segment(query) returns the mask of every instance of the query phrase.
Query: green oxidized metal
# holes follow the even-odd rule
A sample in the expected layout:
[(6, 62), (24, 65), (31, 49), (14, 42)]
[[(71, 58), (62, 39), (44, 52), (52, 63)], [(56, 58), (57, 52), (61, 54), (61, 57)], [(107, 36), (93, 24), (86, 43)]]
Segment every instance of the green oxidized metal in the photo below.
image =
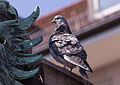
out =
[(26, 66), (40, 60), (42, 56), (40, 53), (38, 56), (38, 53), (30, 54), (26, 54), (25, 51), (26, 51), (33, 47), (37, 45), (42, 41), (42, 37), (39, 37), (35, 39), (32, 40), (25, 38), (36, 30), (36, 28), (32, 31), (28, 33), (25, 31), (32, 25), (39, 15), (39, 7), (36, 7), (32, 14), (26, 18), (24, 19), (18, 19), (18, 15), (16, 9), (12, 6), (8, 2), (4, 0), (0, 0), (0, 85), (22, 85), (21, 83), (16, 80), (19, 80), (26, 79), (31, 77), (35, 75), (39, 70), (39, 66), (37, 64), (34, 69), (24, 70), (25, 69), (20, 67), (22, 66)]

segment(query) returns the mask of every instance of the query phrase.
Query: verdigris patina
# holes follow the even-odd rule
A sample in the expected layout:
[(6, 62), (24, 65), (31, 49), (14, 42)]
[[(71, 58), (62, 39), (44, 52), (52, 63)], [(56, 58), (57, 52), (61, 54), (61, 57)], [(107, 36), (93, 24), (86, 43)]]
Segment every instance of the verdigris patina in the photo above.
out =
[(0, 0), (0, 85), (21, 85), (23, 84), (19, 82), (16, 80), (20, 80), (29, 78), (35, 75), (39, 70), (39, 65), (34, 66), (34, 68), (33, 69), (29, 69), (25, 70), (24, 66), (28, 66), (28, 68), (30, 63), (31, 65), (36, 62), (40, 60), (42, 56), (41, 54), (37, 53), (26, 53), (29, 49), (37, 45), (42, 41), (42, 37), (39, 37), (35, 39), (31, 40), (27, 38), (25, 38), (36, 30), (36, 28), (32, 30), (33, 31), (27, 33), (26, 30), (32, 25), (39, 15), (39, 7), (36, 7), (32, 14), (26, 18), (24, 19), (20, 19), (18, 18), (18, 14), (15, 8), (9, 4), (9, 2), (4, 0)]

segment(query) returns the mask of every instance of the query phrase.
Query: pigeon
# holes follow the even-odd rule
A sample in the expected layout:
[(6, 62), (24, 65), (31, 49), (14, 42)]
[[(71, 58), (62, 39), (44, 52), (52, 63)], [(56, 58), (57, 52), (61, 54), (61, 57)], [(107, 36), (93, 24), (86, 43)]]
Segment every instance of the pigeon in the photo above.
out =
[(66, 20), (63, 16), (59, 15), (56, 15), (51, 22), (56, 24), (56, 26), (53, 33), (52, 34), (49, 39), (48, 43), (50, 51), (51, 54), (56, 61), (64, 65), (64, 67), (66, 67), (70, 68), (70, 70), (71, 72), (73, 68), (77, 67), (79, 68), (79, 72), (80, 72), (82, 76), (86, 77), (88, 80), (88, 74), (87, 76), (86, 71), (91, 72), (93, 72), (91, 68), (87, 62), (86, 60), (87, 58), (87, 54), (84, 48), (80, 43), (80, 42), (75, 35), (73, 35)]

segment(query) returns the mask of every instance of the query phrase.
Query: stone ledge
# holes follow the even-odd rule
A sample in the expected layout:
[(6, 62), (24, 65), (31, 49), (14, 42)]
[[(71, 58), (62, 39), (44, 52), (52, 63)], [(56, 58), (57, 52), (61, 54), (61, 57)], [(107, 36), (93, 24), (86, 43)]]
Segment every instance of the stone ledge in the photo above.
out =
[(52, 63), (45, 59), (44, 58), (41, 62), (42, 64), (44, 75), (44, 79), (45, 85), (74, 85), (72, 84), (77, 85), (95, 85), (93, 84), (87, 80), (86, 80), (83, 78), (79, 76), (74, 73), (71, 72), (67, 70)]

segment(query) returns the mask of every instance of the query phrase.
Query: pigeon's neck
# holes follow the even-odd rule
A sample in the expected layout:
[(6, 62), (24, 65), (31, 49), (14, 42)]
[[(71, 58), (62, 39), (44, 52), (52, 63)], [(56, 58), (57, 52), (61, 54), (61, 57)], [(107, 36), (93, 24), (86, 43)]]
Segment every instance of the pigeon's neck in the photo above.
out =
[(68, 25), (67, 26), (63, 25), (59, 25), (61, 26), (56, 26), (55, 30), (54, 28), (54, 33), (52, 34), (62, 34), (67, 33), (72, 34), (72, 31), (71, 33), (70, 29)]

